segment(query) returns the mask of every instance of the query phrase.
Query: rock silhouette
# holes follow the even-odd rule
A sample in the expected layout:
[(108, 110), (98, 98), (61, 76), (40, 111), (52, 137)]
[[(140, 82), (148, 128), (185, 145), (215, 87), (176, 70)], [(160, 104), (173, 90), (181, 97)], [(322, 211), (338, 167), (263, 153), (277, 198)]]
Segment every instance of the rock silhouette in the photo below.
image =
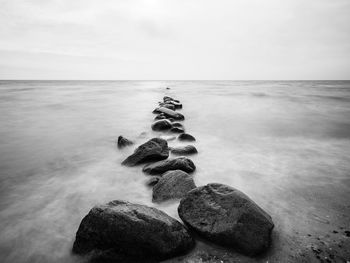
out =
[(194, 137), (191, 135), (187, 133), (183, 133), (178, 136), (178, 140), (183, 141), (194, 141), (196, 140), (195, 137)]
[(188, 173), (193, 173), (196, 168), (193, 162), (189, 159), (185, 157), (178, 157), (178, 158), (161, 161), (144, 166), (143, 171), (146, 173), (153, 175), (162, 174), (168, 171), (173, 170), (181, 170)]

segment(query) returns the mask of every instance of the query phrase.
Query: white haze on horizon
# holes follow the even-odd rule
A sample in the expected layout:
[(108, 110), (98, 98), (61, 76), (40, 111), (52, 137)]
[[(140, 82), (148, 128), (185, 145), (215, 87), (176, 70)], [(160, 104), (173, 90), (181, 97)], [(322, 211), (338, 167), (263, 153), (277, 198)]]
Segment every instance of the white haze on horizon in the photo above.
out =
[(79, 0), (75, 1), (65, 0), (0, 0), (0, 79), (208, 79), (350, 79), (350, 0), (237, 0), (233, 1), (225, 0), (218, 1), (200, 0), (123, 0), (115, 1)]

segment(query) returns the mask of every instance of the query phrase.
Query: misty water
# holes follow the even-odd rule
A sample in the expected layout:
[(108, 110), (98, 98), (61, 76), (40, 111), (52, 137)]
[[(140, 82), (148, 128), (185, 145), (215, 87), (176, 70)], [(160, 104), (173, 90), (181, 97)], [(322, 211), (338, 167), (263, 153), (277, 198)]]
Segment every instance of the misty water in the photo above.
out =
[[(150, 126), (155, 116), (152, 111), (165, 94), (178, 99), (183, 103), (184, 124), (187, 131), (196, 137), (195, 145), (200, 154), (190, 157), (198, 167), (193, 177), (197, 185), (215, 182), (227, 184), (243, 191), (271, 215), (275, 224), (272, 247), (269, 252), (257, 260), (266, 261), (290, 256), (299, 249), (308, 245), (305, 235), (323, 236), (339, 226), (349, 227), (350, 205), (350, 82), (344, 81), (0, 81), (0, 262), (79, 262), (81, 258), (71, 254), (71, 249), (80, 221), (94, 205), (117, 199), (153, 206), (163, 210), (173, 217), (179, 218), (177, 214), (178, 201), (156, 204), (151, 203), (152, 190), (145, 184), (149, 176), (142, 173), (140, 166), (131, 168), (120, 166), (121, 162), (134, 150), (134, 146), (118, 151), (115, 143), (118, 136), (123, 135), (139, 144), (161, 134), (151, 131)], [(227, 253), (217, 247), (199, 242), (195, 251), (210, 250), (214, 253)], [(176, 141), (169, 141), (170, 147), (181, 143)], [(241, 257), (233, 252), (232, 257)]]

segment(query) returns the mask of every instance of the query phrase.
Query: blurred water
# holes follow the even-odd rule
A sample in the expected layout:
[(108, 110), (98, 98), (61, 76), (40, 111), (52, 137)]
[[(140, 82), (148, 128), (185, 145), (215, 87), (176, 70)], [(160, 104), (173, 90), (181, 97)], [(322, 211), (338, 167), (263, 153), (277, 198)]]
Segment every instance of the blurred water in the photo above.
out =
[[(115, 141), (120, 133), (140, 144), (158, 134), (149, 129), (154, 116), (151, 112), (164, 95), (173, 96), (183, 101), (186, 130), (197, 138), (198, 155), (191, 157), (197, 166), (194, 178), (197, 185), (213, 182), (225, 183), (242, 190), (272, 215), (276, 226), (273, 249), (267, 257), (272, 258), (279, 254), (287, 253), (283, 244), (297, 240), (298, 232), (321, 234), (333, 226), (349, 222), (350, 174), (350, 82), (344, 81), (0, 81), (0, 262), (78, 262), (80, 258), (71, 255), (70, 250), (80, 221), (93, 205), (116, 199), (121, 199), (158, 207), (177, 218), (177, 201), (155, 206), (151, 201), (151, 189), (145, 186), (147, 178), (141, 171), (141, 167), (127, 168), (120, 165), (121, 161), (133, 151), (133, 147), (120, 151), (115, 148)], [(180, 144), (173, 140), (170, 145)]]

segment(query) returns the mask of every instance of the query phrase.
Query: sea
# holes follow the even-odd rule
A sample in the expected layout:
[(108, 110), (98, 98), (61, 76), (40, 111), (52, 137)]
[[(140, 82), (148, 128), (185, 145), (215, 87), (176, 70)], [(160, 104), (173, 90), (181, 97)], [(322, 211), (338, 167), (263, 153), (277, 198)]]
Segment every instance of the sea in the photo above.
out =
[[(350, 228), (350, 81), (34, 81), (0, 80), (0, 262), (8, 263), (19, 262), (84, 262), (83, 258), (72, 254), (71, 250), (80, 222), (93, 206), (119, 199), (155, 207), (180, 220), (177, 211), (179, 200), (157, 204), (152, 203), (152, 190), (146, 183), (150, 177), (142, 172), (142, 166), (125, 167), (120, 164), (139, 145), (154, 137), (164, 134), (150, 130), (155, 116), (152, 112), (165, 95), (182, 101), (185, 130), (196, 138), (195, 146), (199, 153), (190, 157), (198, 168), (193, 176), (197, 186), (213, 182), (226, 184), (238, 189), (246, 194), (272, 216), (275, 224), (272, 247), (267, 253), (255, 259), (242, 256), (233, 251), (199, 240), (195, 249), (189, 255), (174, 259), (178, 262), (217, 262), (235, 260), (239, 262), (292, 262), (296, 254), (317, 241), (316, 237), (327, 237), (332, 243), (344, 238), (332, 232)], [(116, 140), (120, 134), (135, 142), (133, 146), (117, 149)], [(168, 141), (169, 146), (185, 145), (177, 140)]]

